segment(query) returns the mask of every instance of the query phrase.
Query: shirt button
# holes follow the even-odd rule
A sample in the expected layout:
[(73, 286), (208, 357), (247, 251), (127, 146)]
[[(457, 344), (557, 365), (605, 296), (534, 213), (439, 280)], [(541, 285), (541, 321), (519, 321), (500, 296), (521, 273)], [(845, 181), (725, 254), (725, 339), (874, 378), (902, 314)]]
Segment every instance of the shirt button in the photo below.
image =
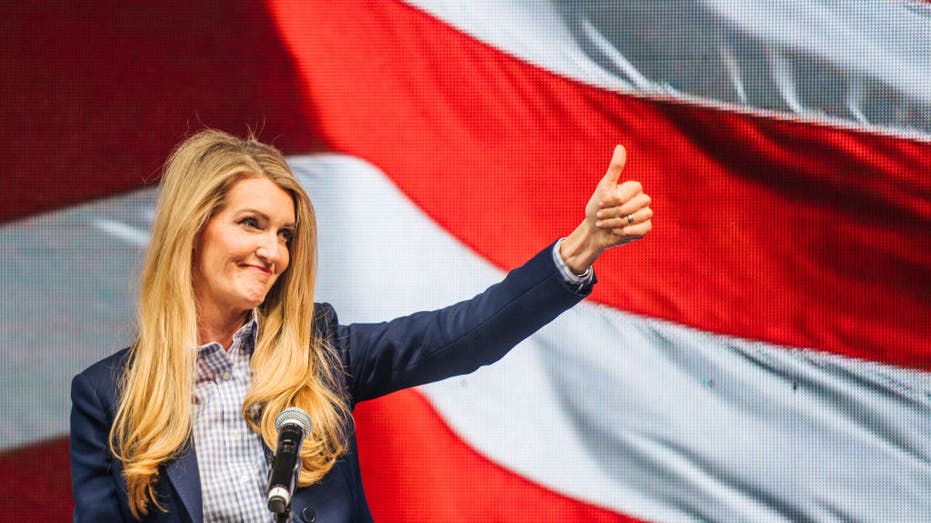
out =
[(232, 436), (235, 437), (239, 437), (240, 432), (239, 431), (238, 429), (234, 429), (232, 432)]
[(248, 484), (249, 482), (249, 476), (247, 475), (243, 475), (240, 479), (243, 484)]
[(303, 508), (302, 513), (301, 511), (302, 520), (307, 523), (314, 523), (316, 520), (316, 514), (313, 508), (309, 506)]
[(228, 371), (224, 371), (222, 375), (222, 379), (225, 381), (227, 381), (231, 379), (231, 373)]

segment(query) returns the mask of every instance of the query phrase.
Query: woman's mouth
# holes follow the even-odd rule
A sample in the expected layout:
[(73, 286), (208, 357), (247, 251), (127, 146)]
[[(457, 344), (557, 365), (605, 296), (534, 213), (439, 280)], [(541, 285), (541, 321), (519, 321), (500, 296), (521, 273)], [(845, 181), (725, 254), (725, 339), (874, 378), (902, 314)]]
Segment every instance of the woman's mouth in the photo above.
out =
[(270, 275), (271, 274), (271, 270), (263, 266), (248, 264), (247, 263), (246, 267), (254, 269), (266, 275)]

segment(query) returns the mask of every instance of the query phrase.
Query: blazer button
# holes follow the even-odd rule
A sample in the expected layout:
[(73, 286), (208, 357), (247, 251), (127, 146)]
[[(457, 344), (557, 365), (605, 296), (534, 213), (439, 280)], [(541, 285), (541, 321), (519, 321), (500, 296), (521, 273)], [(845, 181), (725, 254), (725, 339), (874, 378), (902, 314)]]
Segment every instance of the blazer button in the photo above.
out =
[(303, 508), (301, 516), (302, 516), (302, 520), (306, 523), (314, 523), (316, 520), (316, 515), (315, 511), (312, 507), (308, 506)]

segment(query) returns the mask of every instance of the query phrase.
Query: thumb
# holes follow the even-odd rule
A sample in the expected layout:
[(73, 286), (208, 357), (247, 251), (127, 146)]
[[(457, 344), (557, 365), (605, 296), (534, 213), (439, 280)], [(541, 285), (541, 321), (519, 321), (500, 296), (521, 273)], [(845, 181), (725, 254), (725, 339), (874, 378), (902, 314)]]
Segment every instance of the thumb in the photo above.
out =
[(611, 160), (602, 182), (607, 184), (612, 188), (616, 186), (622, 171), (626, 163), (626, 149), (621, 145), (619, 144), (615, 146)]

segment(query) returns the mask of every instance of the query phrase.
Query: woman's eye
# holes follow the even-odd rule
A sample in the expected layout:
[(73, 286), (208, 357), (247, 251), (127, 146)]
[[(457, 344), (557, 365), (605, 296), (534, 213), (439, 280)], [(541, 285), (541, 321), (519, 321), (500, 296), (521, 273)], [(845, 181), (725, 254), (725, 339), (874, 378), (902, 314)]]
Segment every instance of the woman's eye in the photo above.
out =
[(279, 235), (288, 243), (290, 243), (293, 238), (294, 234), (294, 231), (289, 229), (284, 229), (279, 232)]
[(255, 218), (251, 217), (248, 217), (241, 220), (240, 224), (247, 226), (251, 228), (258, 228), (258, 222)]

